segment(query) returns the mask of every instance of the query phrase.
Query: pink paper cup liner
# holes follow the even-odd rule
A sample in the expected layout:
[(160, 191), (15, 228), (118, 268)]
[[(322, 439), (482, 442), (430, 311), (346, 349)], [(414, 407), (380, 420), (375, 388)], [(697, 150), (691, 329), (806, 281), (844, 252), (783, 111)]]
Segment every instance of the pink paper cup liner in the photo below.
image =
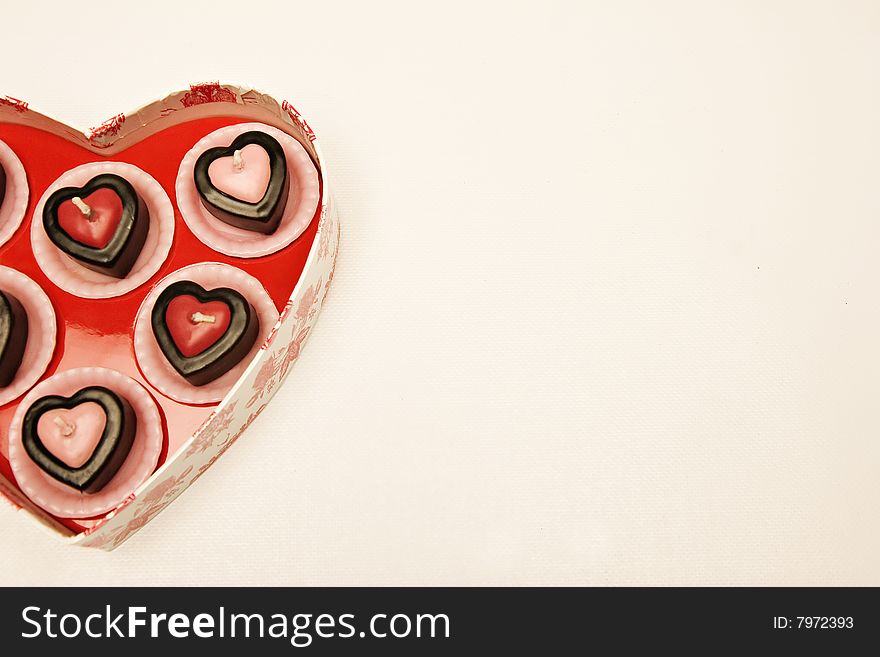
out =
[[(144, 387), (132, 379), (114, 370), (94, 367), (73, 369), (55, 375), (38, 384), (21, 402), (10, 425), (9, 460), (17, 483), (27, 497), (52, 515), (68, 518), (86, 518), (101, 515), (118, 507), (143, 483), (147, 480), (155, 469), (163, 447), (164, 436), (161, 417), (156, 403)], [(104, 488), (93, 494), (83, 493), (56, 480), (39, 468), (26, 453), (22, 443), (21, 428), (25, 413), (36, 400), (47, 395), (71, 396), (84, 387), (96, 385), (103, 386), (126, 398), (132, 406), (137, 416), (137, 432), (129, 455), (115, 476)]]
[(4, 142), (0, 140), (0, 164), (3, 168), (6, 176), (6, 188), (3, 202), (0, 206), (0, 246), (7, 242), (13, 235), (19, 227), (26, 213), (29, 196), (29, 189), (25, 169), (14, 151)]
[[(210, 133), (199, 141), (184, 157), (181, 163), (176, 183), (177, 204), (184, 220), (193, 233), (206, 245), (212, 249), (228, 256), (250, 258), (264, 256), (278, 251), (289, 245), (303, 233), (313, 218), (320, 199), (320, 187), (318, 172), (305, 149), (295, 138), (276, 128), (262, 123), (245, 123), (222, 128)], [(193, 177), (195, 162), (202, 153), (210, 148), (229, 145), (238, 135), (251, 130), (266, 132), (279, 141), (285, 153), (290, 180), (287, 205), (281, 221), (276, 231), (269, 236), (231, 226), (211, 215), (204, 206), (196, 189)]]
[(56, 317), (51, 301), (39, 285), (27, 276), (11, 268), (0, 266), (0, 288), (14, 296), (21, 302), (28, 316), (28, 339), (22, 361), (14, 379), (7, 387), (0, 387), (0, 406), (6, 405), (23, 394), (35, 384), (45, 372), (54, 354), (57, 335)]
[[(174, 211), (170, 200), (161, 185), (151, 176), (136, 166), (120, 162), (96, 162), (79, 166), (64, 173), (47, 189), (36, 206), (31, 227), (31, 237), (34, 256), (44, 273), (60, 288), (76, 296), (95, 299), (111, 298), (130, 292), (148, 281), (160, 268), (168, 256), (172, 243), (174, 231)], [(49, 239), (42, 222), (43, 207), (51, 194), (64, 187), (82, 186), (94, 177), (104, 173), (115, 173), (129, 181), (144, 201), (150, 213), (150, 227), (144, 246), (132, 269), (124, 279), (118, 279), (89, 269), (64, 253)]]
[[(271, 298), (262, 285), (256, 278), (235, 267), (220, 263), (200, 263), (181, 268), (160, 281), (145, 299), (138, 312), (134, 332), (134, 349), (139, 368), (149, 383), (162, 394), (181, 403), (199, 405), (220, 402), (237, 382), (257, 354), (266, 338), (279, 319), (279, 314)], [(260, 324), (258, 337), (250, 352), (234, 367), (222, 376), (203, 386), (193, 386), (172, 367), (162, 352), (152, 331), (151, 318), (152, 309), (161, 293), (171, 284), (183, 280), (193, 281), (207, 290), (223, 287), (235, 289), (244, 296), (256, 311)]]

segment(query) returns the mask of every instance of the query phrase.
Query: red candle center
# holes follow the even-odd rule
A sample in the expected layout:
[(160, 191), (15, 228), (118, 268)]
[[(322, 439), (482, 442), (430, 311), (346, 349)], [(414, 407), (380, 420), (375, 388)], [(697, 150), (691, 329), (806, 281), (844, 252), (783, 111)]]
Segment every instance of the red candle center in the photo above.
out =
[(196, 297), (189, 295), (181, 295), (171, 300), (166, 310), (165, 321), (171, 337), (178, 349), (184, 357), (192, 357), (206, 350), (221, 338), (226, 331), (231, 321), (231, 311), (228, 305), (220, 301), (201, 302)]
[(82, 244), (98, 249), (106, 247), (118, 228), (123, 215), (123, 204), (118, 195), (111, 189), (101, 188), (82, 198), (78, 206), (72, 199), (62, 202), (58, 208), (58, 224), (71, 238)]

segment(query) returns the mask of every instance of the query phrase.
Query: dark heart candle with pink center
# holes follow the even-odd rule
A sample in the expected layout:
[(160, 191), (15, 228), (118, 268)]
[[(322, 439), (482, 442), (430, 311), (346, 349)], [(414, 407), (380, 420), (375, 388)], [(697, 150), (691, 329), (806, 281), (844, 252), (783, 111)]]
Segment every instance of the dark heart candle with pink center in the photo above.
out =
[(193, 281), (178, 281), (168, 286), (159, 296), (151, 313), (151, 326), (156, 340), (164, 356), (176, 371), (194, 386), (201, 386), (215, 380), (237, 365), (250, 351), (256, 341), (259, 331), (259, 319), (253, 307), (242, 294), (231, 288), (216, 288), (208, 291)]
[(122, 396), (100, 385), (81, 389), (72, 396), (49, 395), (34, 402), (25, 414), (22, 426), (22, 443), (29, 457), (46, 473), (57, 480), (82, 492), (96, 493), (109, 483), (125, 461), (132, 447), (137, 430), (137, 417), (130, 403)]
[(203, 205), (213, 216), (230, 225), (246, 230), (269, 234), (276, 231), (283, 217), (287, 202), (290, 183), (284, 149), (276, 139), (265, 132), (255, 130), (242, 133), (227, 147), (211, 148), (202, 153), (196, 161), (193, 171), (195, 186)]
[(67, 255), (88, 268), (116, 278), (124, 278), (131, 270), (142, 250), (149, 230), (149, 213), (145, 203), (128, 181), (116, 174), (103, 174), (93, 178), (82, 187), (65, 187), (54, 192), (46, 201), (43, 212), (43, 226), (50, 240)]

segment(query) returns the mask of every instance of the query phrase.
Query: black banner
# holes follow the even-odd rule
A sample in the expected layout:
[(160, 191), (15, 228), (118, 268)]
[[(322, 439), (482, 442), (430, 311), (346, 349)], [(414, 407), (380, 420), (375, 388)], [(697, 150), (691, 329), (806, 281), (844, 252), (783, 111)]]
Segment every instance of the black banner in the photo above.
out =
[(627, 652), (653, 644), (659, 649), (691, 649), (713, 654), (720, 649), (764, 650), (851, 650), (875, 645), (879, 639), (880, 599), (876, 589), (763, 588), (602, 588), (386, 588), (254, 589), (250, 588), (110, 589), (49, 588), (45, 589), (4, 589), (0, 598), (0, 644), (3, 654), (16, 655), (51, 647), (76, 650), (73, 654), (118, 655), (130, 646), (147, 646), (179, 655), (229, 642), (256, 655), (323, 654), (449, 655), (511, 649), (516, 654), (576, 654), (570, 651), (610, 647)]

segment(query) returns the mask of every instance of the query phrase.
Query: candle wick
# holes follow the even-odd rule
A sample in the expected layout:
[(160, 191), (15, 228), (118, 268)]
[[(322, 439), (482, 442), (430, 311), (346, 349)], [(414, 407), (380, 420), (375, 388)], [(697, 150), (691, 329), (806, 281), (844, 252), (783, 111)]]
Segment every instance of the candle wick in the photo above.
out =
[(63, 436), (68, 437), (74, 433), (75, 429), (75, 425), (67, 421), (60, 416), (54, 416), (53, 423), (57, 426), (61, 428), (61, 432)]
[(244, 162), (241, 154), (241, 150), (236, 149), (233, 154), (233, 166), (236, 172), (241, 172), (244, 167)]
[(204, 314), (200, 312), (196, 312), (191, 316), (191, 320), (193, 324), (206, 323), (210, 323), (212, 324), (216, 322), (216, 318), (214, 315), (210, 315)]
[(90, 218), (92, 213), (92, 209), (79, 197), (73, 197), (72, 202), (80, 211), (85, 218)]

